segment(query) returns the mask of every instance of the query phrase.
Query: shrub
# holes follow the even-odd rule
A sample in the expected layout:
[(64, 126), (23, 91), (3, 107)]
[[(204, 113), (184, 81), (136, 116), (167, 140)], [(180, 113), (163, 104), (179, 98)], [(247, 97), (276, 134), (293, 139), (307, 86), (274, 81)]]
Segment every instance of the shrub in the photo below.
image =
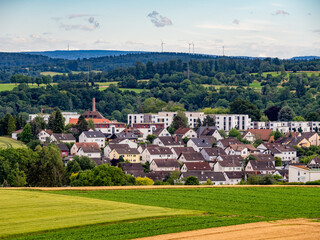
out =
[(189, 178), (188, 176), (185, 182), (185, 185), (199, 185), (199, 182), (197, 178), (193, 176), (189, 176)]
[(152, 185), (154, 184), (153, 180), (147, 177), (142, 177), (144, 178), (140, 177), (137, 177), (136, 180), (136, 185)]

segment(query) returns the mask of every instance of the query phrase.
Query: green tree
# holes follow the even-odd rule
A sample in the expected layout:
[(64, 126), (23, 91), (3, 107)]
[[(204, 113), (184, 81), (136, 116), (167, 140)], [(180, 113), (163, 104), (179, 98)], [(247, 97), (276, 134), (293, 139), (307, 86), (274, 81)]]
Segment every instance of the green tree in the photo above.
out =
[(173, 119), (172, 124), (171, 123), (169, 130), (170, 128), (170, 132), (174, 133), (178, 128), (185, 128), (189, 127), (188, 124), (188, 119), (185, 114), (184, 112), (178, 111), (176, 115)]
[(306, 116), (306, 120), (309, 121), (320, 121), (320, 114), (316, 112), (309, 112)]
[(302, 117), (300, 116), (296, 116), (291, 120), (294, 121), (304, 121), (306, 120)]
[(229, 133), (229, 137), (233, 137), (237, 138), (241, 137), (241, 135), (240, 131), (234, 128), (230, 130)]
[(29, 143), (34, 137), (32, 131), (31, 126), (29, 123), (25, 125), (20, 135), (20, 140), (25, 143)]
[(215, 126), (215, 122), (213, 118), (212, 119), (209, 115), (205, 115), (207, 116), (205, 117), (202, 125), (205, 126)]
[(53, 187), (62, 186), (64, 179), (64, 170), (63, 163), (61, 157), (60, 152), (56, 145), (51, 144), (43, 147), (37, 146), (35, 150), (38, 156), (37, 161), (31, 164), (30, 169), (30, 173), (32, 176), (28, 183), (33, 186), (38, 186)]
[(282, 159), (279, 157), (275, 157), (275, 166), (282, 166)]
[(7, 134), (10, 135), (16, 130), (15, 120), (13, 116), (11, 114), (10, 116), (7, 123)]
[(227, 136), (226, 132), (222, 129), (220, 130), (219, 131), (220, 135), (225, 139)]
[(88, 122), (88, 128), (94, 130), (95, 130), (95, 124), (93, 120), (94, 119), (89, 118), (91, 119), (88, 119), (87, 124)]
[(185, 185), (199, 185), (199, 183), (198, 179), (194, 176), (191, 176), (187, 177), (187, 178), (185, 182)]
[(269, 121), (268, 117), (264, 114), (262, 114), (260, 120), (262, 122), (269, 122)]
[(274, 134), (274, 138), (275, 140), (279, 139), (279, 138), (284, 136), (283, 133), (281, 133), (278, 129)]
[(25, 171), (21, 171), (18, 169), (13, 169), (8, 176), (8, 178), (7, 180), (10, 186), (13, 187), (22, 187), (26, 186), (27, 182), (26, 181), (26, 176), (24, 172)]
[(248, 101), (239, 98), (230, 103), (229, 107), (230, 109), (230, 113), (239, 114), (248, 114), (254, 122), (255, 121), (259, 121), (261, 117), (261, 113), (257, 107), (257, 106)]
[(153, 141), (155, 141), (153, 140), (157, 138), (157, 136), (153, 134), (149, 135), (148, 135), (146, 139), (148, 140), (146, 141), (148, 141), (152, 144)]
[(54, 129), (55, 119), (55, 112), (54, 112), (50, 114), (48, 121), (48, 129), (54, 130), (52, 129)]
[(295, 116), (295, 114), (293, 110), (288, 106), (284, 106), (280, 111), (278, 115), (279, 122), (280, 121), (292, 121), (292, 120)]
[(159, 99), (152, 97), (151, 98), (147, 98), (143, 103), (144, 112), (147, 113), (156, 113), (162, 111), (163, 108), (167, 106), (167, 103)]
[(77, 129), (78, 129), (80, 135), (83, 131), (87, 131), (88, 129), (88, 123), (85, 119), (83, 115), (80, 115), (78, 119), (77, 125)]
[(136, 180), (136, 185), (152, 185), (154, 184), (153, 180), (147, 177), (137, 177)]
[(178, 181), (180, 176), (180, 172), (178, 171), (172, 171), (174, 172), (170, 172), (167, 176), (164, 181), (167, 182), (172, 185), (176, 184)]
[(65, 122), (60, 109), (56, 109), (58, 110), (56, 111), (53, 125), (53, 132), (56, 133), (62, 133), (64, 131), (65, 125), (64, 127), (64, 122)]

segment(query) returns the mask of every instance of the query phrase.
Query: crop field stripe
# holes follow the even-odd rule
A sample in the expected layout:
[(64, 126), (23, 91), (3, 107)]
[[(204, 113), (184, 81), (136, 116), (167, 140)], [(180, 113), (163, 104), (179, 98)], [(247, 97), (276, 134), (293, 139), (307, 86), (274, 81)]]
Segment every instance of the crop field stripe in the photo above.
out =
[(0, 202), (6, 204), (1, 204), (0, 209), (0, 237), (16, 234), (20, 234), (64, 228), (101, 223), (114, 222), (164, 216), (191, 214), (201, 214), (202, 212), (198, 211), (194, 211), (156, 207), (117, 202), (106, 200), (88, 198), (80, 196), (70, 196), (47, 193), (35, 191), (11, 190), (0, 190)]

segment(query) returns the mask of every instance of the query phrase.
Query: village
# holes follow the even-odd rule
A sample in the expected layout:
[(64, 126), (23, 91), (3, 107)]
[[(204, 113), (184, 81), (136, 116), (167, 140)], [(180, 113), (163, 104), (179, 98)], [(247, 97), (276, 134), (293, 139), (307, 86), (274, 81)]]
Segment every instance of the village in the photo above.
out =
[[(127, 124), (108, 120), (101, 113), (96, 110), (94, 97), (92, 104), (92, 111), (87, 111), (82, 114), (86, 120), (92, 119), (96, 128), (81, 132), (78, 142), (72, 133), (53, 133), (52, 130), (44, 129), (39, 132), (38, 138), (42, 144), (55, 143), (60, 150), (62, 159), (65, 165), (76, 156), (86, 156), (93, 160), (97, 165), (106, 164), (121, 167), (125, 174), (129, 174), (135, 177), (147, 177), (155, 181), (162, 181), (168, 177), (171, 172), (179, 172), (178, 181), (182, 183), (190, 176), (196, 177), (200, 184), (210, 183), (215, 185), (232, 184), (239, 184), (242, 180), (246, 180), (251, 175), (264, 176), (268, 174), (273, 175), (278, 181), (289, 182), (304, 182), (320, 180), (320, 156), (313, 158), (308, 164), (300, 163), (296, 147), (320, 146), (319, 135), (317, 131), (320, 127), (320, 122), (252, 122), (248, 115), (224, 114), (206, 115), (202, 112), (184, 112), (188, 120), (189, 127), (179, 128), (171, 135), (168, 130), (177, 112), (160, 112), (156, 114), (129, 114)], [(66, 124), (75, 125), (80, 115), (73, 112), (62, 112)], [(197, 123), (203, 123), (207, 116), (214, 120), (216, 126), (203, 125), (197, 128)], [(34, 114), (30, 116), (30, 121), (39, 115), (47, 122), (50, 114)], [(241, 137), (236, 138), (229, 136), (234, 128), (241, 132)], [(277, 139), (271, 134), (275, 131), (281, 132), (284, 136)], [(12, 138), (17, 139), (22, 130), (18, 130), (12, 134)], [(70, 149), (66, 144), (73, 145)]]

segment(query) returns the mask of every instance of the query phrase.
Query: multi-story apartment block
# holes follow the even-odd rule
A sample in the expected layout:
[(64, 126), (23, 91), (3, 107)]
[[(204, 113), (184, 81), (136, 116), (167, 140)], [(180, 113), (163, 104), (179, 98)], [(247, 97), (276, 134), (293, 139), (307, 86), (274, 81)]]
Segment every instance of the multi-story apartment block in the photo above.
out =
[(250, 129), (251, 123), (251, 118), (248, 117), (250, 116), (243, 114), (210, 114), (209, 116), (213, 118), (215, 120), (216, 126), (219, 130), (222, 130), (229, 131), (234, 128), (238, 129), (239, 130), (245, 130)]

